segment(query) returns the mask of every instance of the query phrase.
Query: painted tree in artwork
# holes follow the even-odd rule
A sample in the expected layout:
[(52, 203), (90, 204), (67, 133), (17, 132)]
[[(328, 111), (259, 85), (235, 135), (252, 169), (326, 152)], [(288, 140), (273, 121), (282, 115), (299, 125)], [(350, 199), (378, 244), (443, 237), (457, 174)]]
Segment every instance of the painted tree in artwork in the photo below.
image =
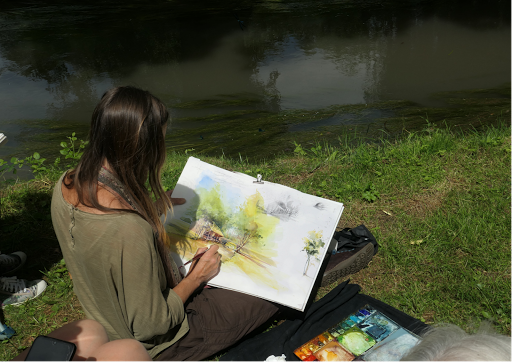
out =
[(307, 255), (307, 259), (304, 270), (303, 275), (306, 275), (310, 264), (311, 258), (312, 256), (319, 261), (318, 255), (320, 254), (320, 250), (326, 245), (322, 240), (322, 231), (317, 232), (315, 231), (310, 231), (307, 236), (303, 238), (305, 247), (304, 245), (303, 251), (305, 251)]

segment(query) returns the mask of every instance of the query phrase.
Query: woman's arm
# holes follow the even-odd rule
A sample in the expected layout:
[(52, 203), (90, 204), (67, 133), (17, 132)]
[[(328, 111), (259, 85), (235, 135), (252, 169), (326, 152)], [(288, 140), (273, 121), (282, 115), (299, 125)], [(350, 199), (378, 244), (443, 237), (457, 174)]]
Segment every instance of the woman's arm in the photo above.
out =
[(220, 270), (221, 256), (218, 252), (219, 247), (216, 245), (212, 245), (209, 249), (205, 248), (199, 248), (196, 254), (205, 252), (203, 256), (193, 263), (187, 275), (173, 290), (182, 300), (184, 304), (195, 290), (205, 283), (206, 283), (218, 274)]
[(119, 251), (113, 253), (112, 260), (108, 260), (111, 269), (106, 271), (113, 276), (116, 290), (110, 291), (119, 301), (121, 309), (121, 318), (125, 319), (124, 323), (133, 334), (134, 338), (140, 341), (147, 341), (158, 335), (163, 335), (183, 322), (185, 314), (182, 298), (171, 289), (166, 288), (167, 283), (165, 277), (160, 256), (154, 245), (152, 230), (148, 223), (142, 228), (134, 223), (118, 230), (115, 241), (111, 247), (115, 248), (120, 247)]

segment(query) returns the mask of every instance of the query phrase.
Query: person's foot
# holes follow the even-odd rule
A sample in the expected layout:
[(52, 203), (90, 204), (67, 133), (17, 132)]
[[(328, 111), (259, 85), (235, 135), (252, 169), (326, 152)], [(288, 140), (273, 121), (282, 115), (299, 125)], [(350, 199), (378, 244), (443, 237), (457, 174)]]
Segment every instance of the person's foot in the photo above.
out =
[(15, 277), (4, 277), (0, 279), (0, 298), (3, 308), (8, 305), (16, 306), (21, 304), (28, 300), (36, 297), (43, 293), (47, 286), (45, 281), (40, 279), (29, 281), (22, 279), (18, 279)]
[(26, 260), (26, 254), (20, 251), (9, 254), (0, 254), (0, 275), (8, 275), (13, 273), (23, 266)]
[(10, 327), (1, 323), (0, 324), (0, 340), (4, 340), (10, 338), (16, 334), (16, 332)]
[(349, 275), (356, 273), (368, 265), (374, 254), (374, 245), (370, 242), (359, 248), (350, 248), (346, 251), (338, 251), (336, 254), (330, 255), (325, 271), (322, 278), (321, 287), (326, 286), (338, 280), (346, 277)]

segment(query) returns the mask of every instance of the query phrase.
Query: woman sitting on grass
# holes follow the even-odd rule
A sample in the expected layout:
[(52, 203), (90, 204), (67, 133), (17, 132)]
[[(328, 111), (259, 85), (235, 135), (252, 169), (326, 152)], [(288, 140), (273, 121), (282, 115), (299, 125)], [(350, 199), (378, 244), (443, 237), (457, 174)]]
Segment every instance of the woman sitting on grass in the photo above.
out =
[[(158, 215), (173, 207), (169, 193), (163, 191), (160, 174), (166, 157), (165, 136), (169, 115), (163, 103), (146, 91), (131, 87), (117, 87), (106, 92), (93, 112), (88, 144), (77, 167), (65, 173), (55, 185), (51, 208), (53, 224), (68, 268), (73, 277), (74, 290), (88, 318), (96, 320), (104, 326), (111, 340), (131, 338), (142, 342), (152, 358), (179, 360), (201, 360), (229, 346), (271, 318), (279, 310), (274, 304), (252, 296), (221, 289), (202, 289), (204, 285), (220, 271), (220, 257), (217, 246), (212, 246), (199, 260), (195, 261), (187, 276), (182, 279), (175, 264), (169, 256), (169, 240)], [(184, 199), (172, 199), (178, 204), (185, 203)], [(158, 200), (158, 205), (153, 202), (152, 196)]]

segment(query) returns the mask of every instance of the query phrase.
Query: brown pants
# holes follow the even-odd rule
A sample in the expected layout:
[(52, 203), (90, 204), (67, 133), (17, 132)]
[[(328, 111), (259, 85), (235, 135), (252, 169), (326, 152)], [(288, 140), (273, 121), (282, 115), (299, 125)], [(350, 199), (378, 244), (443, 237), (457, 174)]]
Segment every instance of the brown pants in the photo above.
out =
[(204, 289), (185, 305), (190, 330), (183, 338), (165, 350), (158, 356), (157, 360), (193, 360), (198, 361), (210, 356), (232, 345), (249, 333), (270, 319), (279, 309), (275, 304), (262, 299), (233, 291), (215, 288)]

